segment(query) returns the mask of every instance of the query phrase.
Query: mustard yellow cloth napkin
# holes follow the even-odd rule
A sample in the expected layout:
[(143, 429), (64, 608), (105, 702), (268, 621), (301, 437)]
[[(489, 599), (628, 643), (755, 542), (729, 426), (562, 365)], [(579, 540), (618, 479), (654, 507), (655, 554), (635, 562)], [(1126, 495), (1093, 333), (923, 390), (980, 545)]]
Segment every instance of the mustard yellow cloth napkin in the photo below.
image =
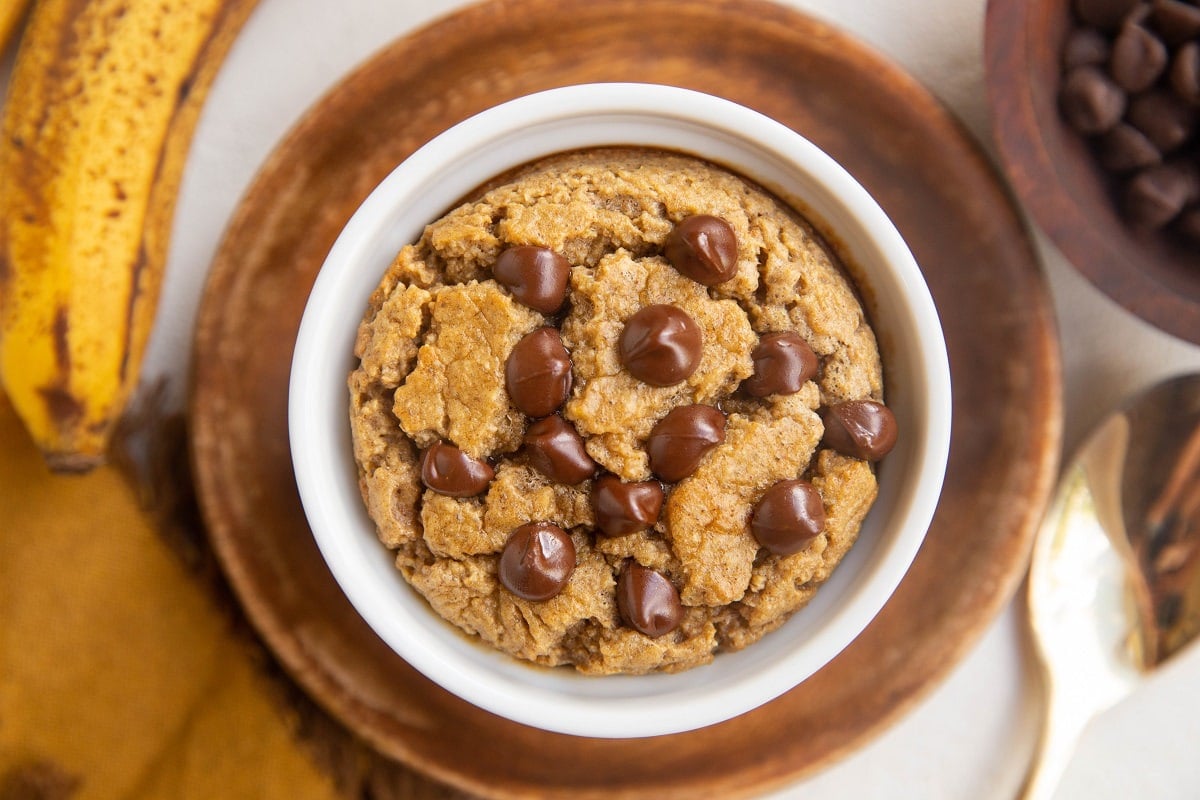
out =
[(0, 395), (0, 799), (32, 797), (117, 798), (273, 798), (302, 800), (337, 797), (331, 778), (319, 770), (299, 742), (245, 644), (159, 536), (125, 477), (112, 467), (83, 476), (54, 476), (47, 471), (4, 398)]

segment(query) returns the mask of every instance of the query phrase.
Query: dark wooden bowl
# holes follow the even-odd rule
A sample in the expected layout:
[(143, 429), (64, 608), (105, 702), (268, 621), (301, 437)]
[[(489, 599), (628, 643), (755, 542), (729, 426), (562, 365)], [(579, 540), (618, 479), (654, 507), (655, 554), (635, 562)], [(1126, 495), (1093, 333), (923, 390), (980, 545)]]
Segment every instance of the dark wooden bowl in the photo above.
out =
[(1079, 272), (1117, 303), (1162, 330), (1188, 341), (1200, 344), (1200, 247), (1190, 247), (1157, 233), (1135, 231), (1120, 219), (1111, 181), (1097, 163), (1084, 138), (1067, 127), (1059, 113), (1057, 102), (1062, 44), (1070, 28), (1070, 0), (988, 0), (985, 41), (987, 85), (994, 137), (1011, 185), (1035, 221)]

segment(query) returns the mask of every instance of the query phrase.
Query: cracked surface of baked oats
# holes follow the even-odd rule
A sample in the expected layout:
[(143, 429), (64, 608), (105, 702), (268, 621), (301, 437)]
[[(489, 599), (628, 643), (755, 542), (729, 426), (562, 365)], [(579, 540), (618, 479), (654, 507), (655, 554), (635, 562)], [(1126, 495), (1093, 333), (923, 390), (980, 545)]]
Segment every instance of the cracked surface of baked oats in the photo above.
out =
[[(756, 641), (804, 605), (849, 549), (877, 492), (872, 465), (822, 446), (821, 409), (847, 400), (883, 400), (882, 368), (875, 338), (849, 280), (808, 225), (764, 190), (705, 161), (655, 150), (609, 149), (562, 154), (529, 166), (429, 225), (418, 241), (401, 250), (371, 298), (354, 347), (360, 363), (349, 379), (352, 431), (363, 496), (383, 543), (394, 552), (397, 568), (437, 613), (466, 632), (518, 658), (598, 674), (683, 670)], [(576, 485), (558, 484), (533, 467), (521, 441), (531, 420), (515, 407), (505, 389), (505, 362), (522, 337), (545, 325), (557, 326), (571, 359), (571, 390), (560, 414), (576, 429), (598, 469), (630, 482), (653, 480), (645, 445), (655, 424), (675, 408), (698, 403), (719, 408), (726, 416), (725, 438), (705, 451), (693, 473), (666, 487), (662, 512), (648, 529), (615, 538), (596, 533), (590, 478)], [(687, 311), (703, 335), (698, 366), (684, 380), (669, 386), (649, 386), (623, 368), (618, 343), (626, 319), (651, 304), (668, 304)], [(522, 524), (549, 521), (570, 534), (577, 565), (562, 591), (546, 601), (527, 601), (504, 589), (496, 566), (509, 535)], [(825, 512), (824, 530), (793, 555), (775, 555), (759, 545), (749, 527), (754, 505), (774, 483), (798, 477), (818, 488)], [(664, 242), (681, 219), (710, 214), (728, 222), (737, 238), (736, 268), (732, 278), (709, 288), (678, 272), (664, 255)], [(552, 249), (570, 264), (566, 303), (556, 317), (522, 305), (490, 272), (501, 251), (523, 244)], [(679, 593), (682, 613), (674, 630), (652, 638), (624, 623), (614, 596), (621, 571), (630, 560), (665, 575)], [(737, 389), (756, 370), (752, 355), (763, 334), (794, 330), (818, 357), (818, 373), (795, 393), (755, 398)], [(474, 497), (451, 497), (426, 488), (421, 479), (421, 450), (441, 440), (496, 468), (488, 490)]]

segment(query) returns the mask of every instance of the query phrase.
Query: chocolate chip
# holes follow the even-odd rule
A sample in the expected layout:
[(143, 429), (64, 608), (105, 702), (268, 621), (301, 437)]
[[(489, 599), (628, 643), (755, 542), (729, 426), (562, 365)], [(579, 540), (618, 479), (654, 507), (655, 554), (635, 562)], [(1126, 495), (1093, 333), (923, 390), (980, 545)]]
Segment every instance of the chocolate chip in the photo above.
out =
[(1195, 128), (1197, 112), (1182, 99), (1163, 89), (1154, 89), (1134, 97), (1130, 102), (1126, 119), (1132, 125), (1142, 132), (1165, 156), (1188, 140)]
[(791, 331), (765, 334), (751, 354), (755, 372), (741, 384), (750, 396), (762, 398), (774, 394), (791, 394), (799, 391), (806, 382), (816, 376), (818, 369), (818, 359), (812, 349), (798, 334)]
[(1186, 209), (1178, 216), (1173, 227), (1180, 234), (1190, 239), (1194, 242), (1200, 244), (1200, 207)]
[(665, 255), (678, 272), (706, 286), (713, 286), (731, 279), (736, 274), (738, 251), (736, 236), (730, 224), (720, 217), (709, 215), (694, 215), (683, 219), (668, 236), (665, 246)]
[(1152, 7), (1150, 3), (1145, 0), (1140, 0), (1124, 17), (1121, 21), (1121, 24), (1145, 24), (1150, 18), (1152, 11)]
[(537, 418), (551, 414), (565, 402), (572, 385), (572, 374), (570, 357), (557, 330), (550, 327), (542, 327), (523, 337), (512, 350), (506, 362), (505, 375), (508, 394), (518, 409), (529, 416)]
[(1187, 205), (1200, 201), (1200, 162), (1194, 159), (1180, 158), (1168, 163), (1173, 168), (1180, 172), (1184, 179), (1187, 190)]
[(1155, 28), (1167, 43), (1173, 47), (1200, 36), (1200, 9), (1194, 5), (1176, 0), (1154, 0), (1150, 17)]
[(683, 619), (683, 609), (678, 593), (673, 584), (663, 574), (630, 561), (622, 570), (617, 582), (616, 597), (619, 614), (627, 625), (652, 638), (657, 638), (676, 629)]
[(616, 475), (606, 474), (597, 479), (592, 486), (591, 497), (596, 527), (603, 534), (609, 536), (623, 536), (652, 527), (658, 519), (664, 499), (663, 487), (656, 481), (624, 483)]
[(808, 481), (796, 479), (779, 481), (770, 487), (755, 506), (751, 521), (751, 531), (758, 543), (772, 553), (779, 555), (790, 555), (803, 549), (825, 528), (825, 513), (822, 499), (817, 489)]
[(1200, 103), (1200, 41), (1193, 41), (1183, 46), (1177, 50), (1173, 59), (1169, 75), (1171, 87), (1180, 98), (1194, 105)]
[(1140, 92), (1152, 86), (1164, 71), (1168, 62), (1168, 52), (1164, 43), (1141, 25), (1125, 24), (1114, 41), (1109, 70), (1116, 84), (1129, 92)]
[(1099, 158), (1105, 168), (1114, 172), (1125, 172), (1161, 163), (1162, 159), (1161, 154), (1144, 134), (1127, 123), (1120, 122), (1099, 139)]
[(444, 495), (455, 497), (472, 497), (484, 492), (494, 477), (494, 470), (485, 462), (472, 457), (458, 448), (445, 442), (437, 442), (425, 450), (420, 461), (421, 480), (427, 488)]
[(535, 522), (520, 526), (510, 535), (504, 546), (498, 565), (498, 576), (502, 585), (516, 596), (529, 601), (544, 601), (558, 595), (567, 584), (576, 565), (576, 549), (570, 536), (559, 526), (546, 522)]
[(595, 474), (596, 464), (586, 451), (583, 439), (571, 423), (557, 413), (530, 425), (524, 437), (524, 444), (531, 465), (550, 479), (563, 484), (575, 485)]
[(1107, 75), (1095, 66), (1080, 66), (1072, 69), (1067, 73), (1059, 94), (1059, 101), (1063, 115), (1071, 127), (1078, 132), (1085, 135), (1099, 134), (1111, 128), (1120, 120), (1126, 109), (1126, 95)]
[(825, 427), (823, 441), (825, 445), (845, 455), (870, 461), (877, 461), (891, 451), (898, 437), (898, 427), (892, 411), (881, 403), (869, 400), (854, 400), (836, 404), (824, 410), (822, 416)]
[(1108, 38), (1101, 32), (1093, 28), (1080, 27), (1071, 31), (1064, 45), (1063, 54), (1063, 66), (1067, 69), (1078, 66), (1091, 65), (1102, 65), (1108, 62), (1111, 50)]
[(1151, 229), (1162, 228), (1179, 214), (1187, 203), (1192, 187), (1186, 173), (1173, 165), (1159, 165), (1139, 172), (1126, 184), (1123, 196), (1123, 208), (1130, 221), (1137, 225)]
[(718, 409), (705, 405), (689, 405), (675, 408), (655, 424), (647, 440), (646, 445), (651, 471), (667, 482), (679, 482), (693, 473), (706, 453), (725, 439), (726, 416)]
[(1074, 0), (1073, 6), (1077, 17), (1085, 23), (1102, 29), (1111, 30), (1119, 26), (1129, 13), (1137, 8), (1139, 0)]
[(699, 326), (685, 311), (671, 305), (656, 304), (646, 306), (629, 318), (619, 340), (620, 361), (635, 378), (654, 386), (669, 386), (681, 382), (693, 373), (700, 363), (702, 352), (702, 336)]
[(528, 307), (546, 314), (554, 314), (560, 309), (565, 299), (571, 266), (564, 256), (548, 248), (523, 245), (508, 248), (499, 255), (493, 267), (493, 274), (497, 281), (508, 288), (516, 300)]

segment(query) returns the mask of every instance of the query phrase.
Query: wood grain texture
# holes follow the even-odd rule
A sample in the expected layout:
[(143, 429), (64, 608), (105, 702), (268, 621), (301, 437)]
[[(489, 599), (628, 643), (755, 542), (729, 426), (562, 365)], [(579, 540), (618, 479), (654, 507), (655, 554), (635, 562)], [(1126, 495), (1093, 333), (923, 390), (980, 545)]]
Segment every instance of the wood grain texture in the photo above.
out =
[[(759, 0), (696, 3), (685, 0), (511, 0), (470, 7), (397, 41), (349, 77), (307, 114), (266, 163), (232, 221), (212, 270), (198, 324), (191, 414), (198, 489), (215, 548), (250, 617), (296, 680), (336, 716), (387, 754), (437, 779), (485, 796), (569, 798), (744, 796), (768, 790), (827, 764), (880, 731), (945, 676), (1007, 601), (1023, 574), (1031, 538), (1057, 471), (1061, 434), (1060, 363), (1047, 289), (1014, 205), (985, 158), (952, 117), (922, 87), (881, 57), (819, 21)], [(859, 179), (892, 217), (920, 262), (943, 318), (950, 353), (955, 415), (947, 488), (925, 545), (902, 585), (875, 622), (836, 660), (796, 689), (755, 712), (703, 730), (646, 740), (596, 740), (547, 733), (499, 719), (451, 696), (415, 672), (372, 633), (339, 590), (308, 531), (293, 480), (287, 440), (286, 399), (291, 349), (309, 289), (330, 245), (359, 202), (407, 154), (449, 125), (503, 100), (554, 86), (599, 80), (637, 80), (679, 85), (720, 95), (764, 112), (814, 140)]]
[(993, 135), (1013, 189), (1037, 223), (1079, 272), (1113, 300), (1158, 328), (1188, 341), (1200, 344), (1200, 250), (1150, 232), (1133, 230), (1120, 219), (1111, 178), (1099, 167), (1085, 139), (1069, 128), (1060, 116), (1057, 100), (1062, 45), (1069, 31), (1069, 0), (1050, 0), (1034, 3), (1023, 0), (989, 0), (986, 17), (985, 56), (988, 97), (992, 112)]

